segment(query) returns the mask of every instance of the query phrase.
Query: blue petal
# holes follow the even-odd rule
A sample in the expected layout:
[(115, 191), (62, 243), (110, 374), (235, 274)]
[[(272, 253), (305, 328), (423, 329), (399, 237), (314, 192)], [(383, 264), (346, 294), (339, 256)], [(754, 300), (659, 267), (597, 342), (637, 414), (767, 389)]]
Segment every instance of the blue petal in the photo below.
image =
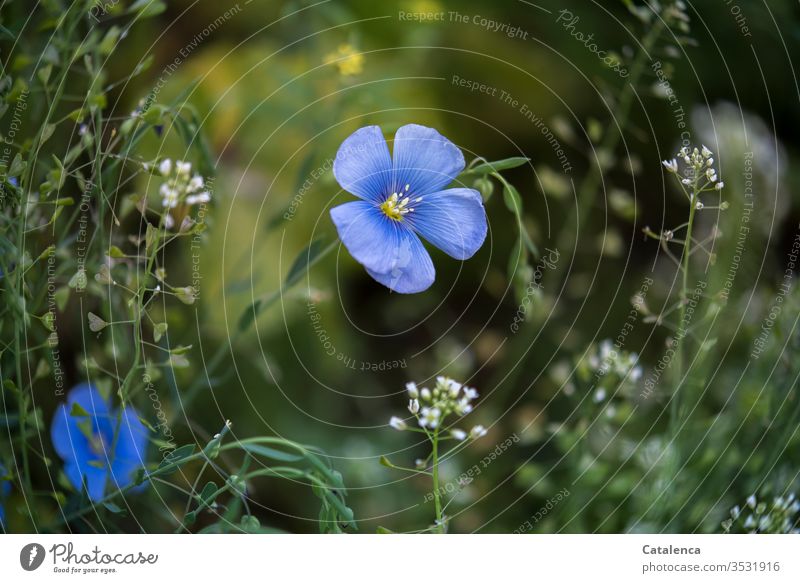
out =
[(118, 439), (111, 470), (114, 483), (121, 488), (127, 486), (132, 481), (133, 473), (145, 463), (147, 440), (146, 429), (139, 419), (134, 408), (128, 406), (123, 413)]
[(487, 220), (480, 193), (476, 190), (463, 188), (454, 188), (426, 195), (421, 202), (413, 204), (415, 211), (405, 216), (409, 223), (422, 237), (452, 257), (461, 260), (469, 259), (482, 245), (487, 235)]
[(337, 153), (333, 166), (334, 175), (343, 189), (365, 200), (379, 202), (390, 194), (392, 169), (392, 162), (386, 142), (378, 126), (368, 126), (358, 130), (349, 136), (341, 145)]
[(100, 500), (104, 497), (106, 484), (107, 472), (107, 468), (101, 468), (86, 464), (79, 465), (72, 462), (65, 463), (64, 471), (71, 484), (79, 491), (82, 491), (84, 479), (86, 481), (86, 485), (89, 497), (92, 501), (96, 502)]
[(67, 396), (67, 402), (59, 406), (55, 412), (51, 428), (51, 437), (55, 451), (65, 461), (73, 461), (84, 462), (91, 457), (88, 440), (79, 427), (79, 423), (87, 419), (83, 417), (75, 417), (70, 414), (73, 404), (77, 404), (90, 415), (93, 434), (107, 434), (110, 421), (110, 415), (107, 403), (96, 389), (90, 383), (81, 383), (73, 388)]
[(460, 149), (434, 129), (410, 123), (398, 129), (395, 136), (393, 150), (393, 159), (394, 171), (392, 192), (400, 192), (406, 185), (410, 186), (409, 192), (413, 197), (437, 192), (452, 182), (455, 177), (463, 170), (465, 163), (463, 155)]
[(331, 216), (343, 243), (354, 258), (365, 267), (372, 277), (389, 288), (400, 293), (416, 293), (429, 288), (435, 278), (435, 272), (430, 256), (415, 233), (403, 223), (389, 219), (374, 205), (361, 201), (357, 201), (338, 206), (331, 210)]

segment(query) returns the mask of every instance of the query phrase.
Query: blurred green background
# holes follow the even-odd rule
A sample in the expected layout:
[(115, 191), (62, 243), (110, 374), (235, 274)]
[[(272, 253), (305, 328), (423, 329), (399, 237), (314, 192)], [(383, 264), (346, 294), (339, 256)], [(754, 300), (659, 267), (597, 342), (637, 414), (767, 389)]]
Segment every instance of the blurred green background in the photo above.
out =
[[(791, 57), (800, 53), (800, 10), (796, 2), (741, 3), (749, 37), (725, 1), (691, 2), (689, 31), (666, 31), (650, 46), (641, 79), (619, 78), (557, 20), (565, 8), (580, 18), (575, 26), (631, 68), (653, 23), (635, 18), (626, 2), (418, 1), (227, 1), (169, 2), (167, 10), (120, 41), (109, 63), (110, 78), (123, 77), (144, 58), (154, 56), (149, 71), (108, 94), (111, 116), (127, 116), (163, 77), (166, 81), (155, 100), (164, 103), (192, 87), (186, 98), (198, 110), (217, 172), (208, 234), (200, 256), (199, 304), (170, 314), (171, 343), (192, 344), (192, 367), (179, 371), (167, 408), (179, 421), (180, 441), (199, 439), (231, 419), (237, 436), (273, 434), (322, 447), (343, 474), (361, 531), (422, 529), (434, 512), (424, 500), (428, 484), (379, 465), (381, 454), (407, 466), (426, 452), (414, 435), (387, 428), (389, 415), (405, 413), (405, 382), (428, 384), (440, 373), (465, 381), (482, 394), (469, 423), (487, 425), (491, 433), (445, 464), (446, 482), (478, 463), (510, 435), (520, 440), (489, 464), (449, 505), (453, 531), (509, 532), (519, 528), (564, 488), (570, 494), (534, 526), (534, 532), (717, 531), (728, 510), (754, 491), (780, 492), (797, 487), (798, 436), (784, 432), (796, 418), (795, 299), (783, 312), (768, 353), (742, 373), (743, 365), (782, 277), (786, 255), (797, 228), (798, 82)], [(528, 156), (532, 163), (505, 174), (522, 194), (526, 226), (538, 248), (559, 250), (558, 268), (546, 270), (527, 320), (517, 334), (510, 331), (521, 298), (515, 269), (517, 225), (496, 191), (486, 204), (491, 234), (477, 256), (462, 264), (432, 249), (438, 280), (429, 292), (411, 296), (395, 295), (372, 280), (342, 247), (319, 263), (243, 336), (235, 335), (239, 319), (257, 297), (278, 288), (295, 256), (316, 238), (337, 236), (327, 210), (352, 198), (336, 184), (329, 166), (341, 141), (361, 125), (380, 124), (388, 137), (406, 122), (433, 126), (463, 149), (466, 159)], [(664, 398), (637, 402), (635, 386), (615, 395), (612, 410), (587, 395), (586, 359), (603, 339), (617, 337), (645, 277), (654, 279), (646, 304), (657, 314), (675, 290), (675, 267), (641, 231), (646, 225), (657, 231), (684, 220), (687, 205), (660, 165), (682, 145), (677, 118), (651, 67), (653, 60), (662, 61), (693, 141), (714, 149), (731, 208), (720, 216), (712, 261), (696, 263), (698, 273), (708, 266), (709, 289), (719, 289), (728, 273), (742, 210), (744, 152), (753, 151), (756, 194), (753, 227), (729, 300), (707, 331), (717, 342), (693, 385), (696, 408), (684, 432), (689, 454), (677, 466), (666, 456)], [(281, 483), (266, 482), (251, 491), (264, 523), (293, 531), (314, 532), (316, 516), (311, 494)], [(662, 353), (671, 330), (639, 316), (624, 349), (641, 355), (640, 364), (647, 375)], [(187, 387), (204, 374), (202, 357), (231, 342), (225, 376), (204, 387), (185, 415), (180, 407)], [(141, 152), (181, 158), (181, 141), (170, 134), (149, 136)], [(551, 142), (520, 112), (523, 103), (545, 123), (565, 151), (572, 170), (565, 172)], [(170, 271), (191, 278), (192, 254), (188, 244), (171, 249)], [(453, 75), (511, 94), (519, 105), (453, 84)], [(443, 13), (443, 21), (404, 22), (398, 14)], [(482, 18), (520, 28), (514, 38), (480, 24)], [(588, 189), (590, 205), (576, 223), (575, 196)], [(309, 312), (310, 303), (330, 343), (321, 342)], [(717, 219), (710, 214), (701, 227), (708, 233)], [(72, 357), (82, 349), (76, 325)], [(451, 21), (451, 10), (469, 18), (467, 23)], [(627, 92), (630, 112), (620, 119)], [(180, 67), (167, 68), (184, 51)]]

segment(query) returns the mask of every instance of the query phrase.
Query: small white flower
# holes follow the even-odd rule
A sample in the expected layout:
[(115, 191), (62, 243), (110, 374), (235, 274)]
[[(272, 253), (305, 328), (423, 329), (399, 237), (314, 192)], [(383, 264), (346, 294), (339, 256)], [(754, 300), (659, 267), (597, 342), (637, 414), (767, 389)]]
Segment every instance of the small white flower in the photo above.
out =
[(642, 377), (643, 373), (642, 368), (638, 366), (636, 366), (631, 369), (630, 376), (631, 381), (635, 382), (637, 381)]
[(208, 203), (210, 200), (210, 194), (207, 192), (202, 192), (197, 194), (186, 196), (186, 204), (191, 205), (202, 203)]
[(681, 180), (682, 184), (687, 185), (691, 185), (692, 181), (690, 179), (686, 178), (685, 178)]
[(162, 184), (159, 191), (162, 197), (162, 206), (169, 208), (173, 208), (177, 206), (179, 194), (177, 190), (171, 187), (167, 183)]
[(473, 400), (477, 398), (479, 395), (477, 391), (473, 388), (469, 387), (464, 387), (463, 391), (464, 395), (465, 398), (469, 400)]
[(191, 173), (191, 163), (183, 161), (176, 161), (176, 174), (186, 176)]
[(696, 210), (701, 210), (704, 208), (704, 204), (700, 201), (697, 201), (695, 205)]
[(174, 225), (174, 220), (171, 214), (167, 213), (165, 217), (165, 222), (164, 220), (165, 228), (168, 229), (172, 229)]
[(172, 169), (172, 162), (168, 157), (160, 162), (158, 169), (162, 176), (166, 176), (170, 174)]
[(415, 382), (408, 382), (406, 385), (406, 389), (410, 398), (413, 399), (417, 399), (419, 396), (419, 391)]
[(604, 388), (601, 387), (596, 390), (593, 399), (596, 403), (599, 403), (605, 400), (606, 396), (606, 392)]
[(389, 424), (391, 427), (399, 431), (403, 431), (403, 430), (407, 429), (407, 425), (404, 420), (393, 415), (390, 419)]
[(195, 175), (190, 179), (188, 186), (188, 190), (192, 192), (200, 190), (204, 187), (204, 182), (203, 178), (199, 175)]
[(449, 393), (452, 398), (457, 398), (462, 386), (461, 384), (453, 380), (449, 380), (449, 388), (448, 386)]
[(715, 185), (715, 189), (718, 190), (722, 190), (722, 189), (724, 186), (724, 182), (720, 181)]
[(706, 178), (712, 182), (716, 182), (717, 178), (716, 172), (713, 168), (710, 168), (706, 170)]
[(466, 397), (460, 400), (456, 405), (455, 410), (457, 414), (463, 416), (471, 412), (473, 408)]
[(753, 510), (756, 506), (757, 502), (756, 498), (754, 494), (751, 494), (747, 499), (746, 501), (747, 505), (751, 507)]
[(455, 439), (459, 441), (461, 441), (465, 440), (467, 436), (466, 432), (460, 429), (452, 429), (450, 432), (451, 436)]
[(710, 158), (713, 154), (704, 144), (702, 147), (702, 154), (704, 158)]
[(422, 388), (420, 392), (420, 395), (423, 401), (430, 401), (431, 397), (431, 393), (429, 389), (427, 388)]
[(469, 434), (470, 438), (475, 439), (485, 436), (489, 432), (481, 425), (476, 425), (471, 429)]
[(421, 416), (419, 420), (420, 426), (425, 427), (429, 427), (434, 430), (439, 424), (441, 412), (438, 408), (432, 408), (424, 407), (421, 411)]
[(423, 469), (427, 466), (425, 460), (419, 458), (415, 460), (415, 467), (418, 469)]
[(419, 412), (420, 408), (419, 401), (416, 399), (410, 399), (408, 407), (409, 411), (413, 414), (417, 414)]
[(668, 172), (673, 173), (678, 173), (678, 167), (677, 160), (673, 158), (672, 160), (666, 160), (662, 161), (663, 166), (665, 167)]

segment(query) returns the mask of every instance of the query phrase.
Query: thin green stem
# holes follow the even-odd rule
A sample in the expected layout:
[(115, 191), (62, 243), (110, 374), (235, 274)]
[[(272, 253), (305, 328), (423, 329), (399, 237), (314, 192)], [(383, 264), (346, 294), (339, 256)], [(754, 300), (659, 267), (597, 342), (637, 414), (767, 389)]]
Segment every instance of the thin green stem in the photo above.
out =
[(438, 438), (439, 430), (438, 426), (434, 431), (432, 439), (432, 475), (433, 489), (436, 517), (436, 522), (434, 532), (440, 533), (444, 532), (444, 528), (440, 495), (439, 488), (439, 468), (438, 445)]
[(686, 360), (686, 350), (687, 328), (685, 321), (688, 298), (689, 261), (690, 259), (693, 227), (698, 195), (697, 185), (698, 181), (697, 175), (693, 183), (692, 196), (690, 202), (690, 211), (682, 257), (682, 283), (680, 303), (680, 318), (678, 324), (678, 340), (676, 382), (671, 402), (670, 420), (674, 434), (681, 420), (681, 415), (679, 399), (680, 393), (680, 385), (684, 376), (684, 367)]

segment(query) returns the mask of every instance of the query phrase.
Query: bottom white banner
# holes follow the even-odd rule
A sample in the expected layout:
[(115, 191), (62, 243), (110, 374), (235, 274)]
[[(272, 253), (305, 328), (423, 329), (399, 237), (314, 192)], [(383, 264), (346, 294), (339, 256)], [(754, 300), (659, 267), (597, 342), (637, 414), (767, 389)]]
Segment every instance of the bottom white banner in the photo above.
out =
[(338, 582), (426, 580), (442, 577), (489, 582), (493, 576), (504, 579), (576, 581), (578, 577), (619, 582), (636, 581), (800, 581), (800, 537), (789, 535), (458, 535), (436, 536), (408, 535), (79, 535), (0, 535), (0, 581), (92, 580), (140, 583), (144, 580), (166, 581), (170, 577), (180, 577), (188, 582), (225, 581), (238, 576), (261, 581), (318, 580)]

